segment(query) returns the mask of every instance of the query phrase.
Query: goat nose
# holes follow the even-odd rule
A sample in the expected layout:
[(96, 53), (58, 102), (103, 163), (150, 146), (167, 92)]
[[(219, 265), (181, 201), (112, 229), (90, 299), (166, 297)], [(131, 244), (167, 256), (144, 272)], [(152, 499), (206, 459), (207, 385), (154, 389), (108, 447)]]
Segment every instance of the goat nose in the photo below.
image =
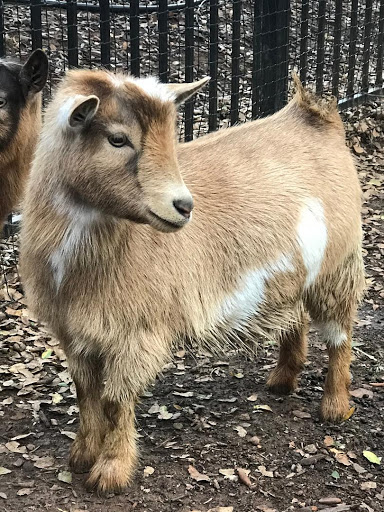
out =
[(193, 200), (189, 198), (187, 199), (183, 199), (175, 200), (174, 199), (173, 204), (175, 208), (181, 215), (187, 219), (190, 218), (191, 212), (193, 208)]

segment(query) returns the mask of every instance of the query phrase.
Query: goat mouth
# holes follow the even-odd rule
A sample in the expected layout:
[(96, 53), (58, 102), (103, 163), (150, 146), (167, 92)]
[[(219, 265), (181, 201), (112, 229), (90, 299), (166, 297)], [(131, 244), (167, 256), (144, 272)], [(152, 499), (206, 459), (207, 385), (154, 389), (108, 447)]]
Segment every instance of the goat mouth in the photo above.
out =
[(159, 216), (153, 212), (154, 211), (149, 210), (149, 213), (152, 218), (157, 221), (155, 226), (157, 229), (158, 223), (159, 223), (163, 224), (161, 225), (167, 228), (166, 230), (169, 231), (175, 231), (180, 229), (185, 225), (183, 224), (175, 223), (167, 220)]

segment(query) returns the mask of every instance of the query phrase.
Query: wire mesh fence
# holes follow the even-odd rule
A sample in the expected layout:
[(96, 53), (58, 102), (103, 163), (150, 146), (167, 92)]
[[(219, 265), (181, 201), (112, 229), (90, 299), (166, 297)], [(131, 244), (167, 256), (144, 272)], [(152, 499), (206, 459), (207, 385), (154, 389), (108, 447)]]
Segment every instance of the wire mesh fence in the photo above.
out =
[(127, 71), (136, 75), (157, 74), (161, 81), (191, 81), (208, 74), (212, 77), (208, 88), (184, 107), (181, 136), (188, 140), (199, 134), (232, 124), (273, 113), (286, 103), (290, 73), (297, 69), (303, 82), (313, 84), (318, 93), (331, 92), (338, 97), (341, 108), (381, 90), (383, 81), (384, 0), (290, 0), (188, 0), (184, 1), (116, 0), (113, 4), (106, 0), (83, 0), (1, 0), (0, 5), (0, 55), (14, 55), (24, 58), (34, 48), (43, 47), (51, 59), (50, 92), (68, 67), (104, 67), (113, 71)]

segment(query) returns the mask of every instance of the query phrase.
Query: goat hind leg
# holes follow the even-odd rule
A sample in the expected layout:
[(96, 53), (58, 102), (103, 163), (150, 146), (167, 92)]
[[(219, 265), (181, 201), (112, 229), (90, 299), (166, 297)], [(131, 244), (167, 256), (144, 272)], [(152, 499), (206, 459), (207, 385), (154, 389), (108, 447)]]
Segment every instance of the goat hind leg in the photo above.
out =
[(270, 374), (267, 383), (267, 387), (273, 392), (277, 394), (288, 394), (296, 389), (298, 376), (303, 367), (306, 360), (307, 348), (307, 321), (303, 313), (301, 314), (296, 323), (288, 330), (282, 333), (280, 341), (279, 359), (277, 364)]

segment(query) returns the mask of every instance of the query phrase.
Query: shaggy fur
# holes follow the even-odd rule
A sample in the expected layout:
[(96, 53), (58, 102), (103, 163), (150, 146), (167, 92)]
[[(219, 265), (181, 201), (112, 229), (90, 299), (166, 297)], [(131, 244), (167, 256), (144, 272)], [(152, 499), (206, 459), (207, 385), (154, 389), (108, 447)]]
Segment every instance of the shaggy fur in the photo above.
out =
[(6, 60), (0, 60), (0, 232), (5, 218), (18, 203), (22, 197), (41, 126), (41, 91), (45, 84), (48, 72), (48, 63), (47, 58), (41, 50), (36, 50), (29, 58), (24, 65)]
[[(223, 349), (226, 343), (239, 343), (244, 337), (251, 346), (260, 335), (282, 341), (279, 361), (267, 384), (278, 393), (292, 391), (306, 356), (307, 312), (326, 332), (330, 359), (321, 412), (325, 420), (341, 420), (347, 412), (352, 322), (364, 283), (361, 249), (360, 189), (354, 164), (344, 141), (344, 131), (335, 106), (321, 102), (301, 88), (286, 108), (268, 118), (214, 133), (187, 144), (176, 144), (176, 105), (202, 86), (191, 84), (171, 89), (173, 101), (164, 92), (145, 90), (146, 85), (122, 76), (112, 77), (105, 72), (73, 71), (63, 81), (46, 113), (45, 123), (33, 166), (26, 199), (21, 249), (21, 269), (30, 308), (48, 325), (63, 345), (77, 389), (80, 411), (80, 430), (72, 448), (70, 463), (76, 469), (90, 469), (88, 484), (102, 491), (122, 488), (131, 478), (137, 456), (134, 406), (140, 395), (171, 357), (172, 341), (190, 339), (208, 342), (212, 349)], [(191, 193), (195, 204), (191, 222), (174, 207), (175, 200), (191, 201)], [(115, 148), (110, 141), (115, 133), (126, 136), (126, 145)]]

